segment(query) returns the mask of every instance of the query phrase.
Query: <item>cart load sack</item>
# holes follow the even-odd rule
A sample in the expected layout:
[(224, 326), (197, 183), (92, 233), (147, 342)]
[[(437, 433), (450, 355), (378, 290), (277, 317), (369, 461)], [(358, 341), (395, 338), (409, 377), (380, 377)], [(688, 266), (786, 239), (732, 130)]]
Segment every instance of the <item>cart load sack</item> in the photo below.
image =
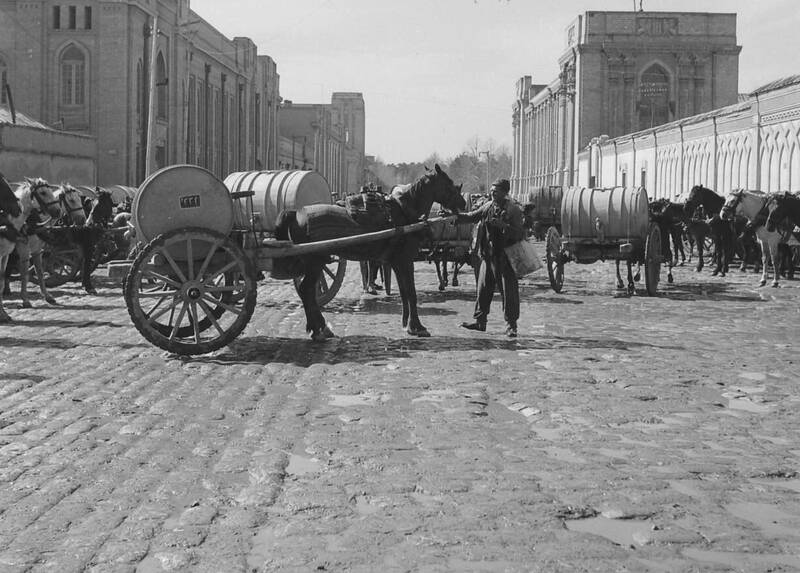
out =
[(333, 203), (331, 189), (326, 179), (319, 172), (299, 170), (281, 170), (277, 171), (263, 171), (235, 172), (225, 177), (224, 184), (232, 194), (250, 196), (235, 201), (234, 208), (235, 226), (239, 228), (251, 228), (256, 231), (273, 232), (278, 215), (285, 210), (298, 210), (303, 207), (314, 204), (325, 204), (329, 205)]
[(564, 192), (561, 208), (562, 237), (572, 242), (584, 242), (596, 244), (607, 244), (624, 242), (647, 237), (649, 225), (648, 196), (644, 188), (617, 187), (606, 189), (594, 189), (579, 187), (571, 187)]

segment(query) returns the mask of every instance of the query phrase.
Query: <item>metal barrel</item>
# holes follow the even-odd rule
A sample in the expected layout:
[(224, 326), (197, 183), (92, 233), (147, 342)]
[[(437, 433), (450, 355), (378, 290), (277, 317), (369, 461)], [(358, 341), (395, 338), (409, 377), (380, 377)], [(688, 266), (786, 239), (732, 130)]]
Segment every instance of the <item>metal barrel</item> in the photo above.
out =
[(233, 226), (233, 205), (228, 191), (223, 182), (206, 169), (195, 165), (173, 165), (152, 173), (139, 187), (132, 202), (132, 219), (138, 240), (147, 242), (160, 234), (185, 227), (198, 227), (213, 230), (228, 236)]
[(643, 240), (647, 237), (649, 225), (648, 197), (645, 189), (640, 187), (632, 188), (617, 187), (608, 189), (595, 189), (579, 187), (572, 187), (564, 191), (561, 208), (562, 235), (571, 240), (583, 240), (600, 243), (634, 239), (638, 238)]
[(326, 179), (316, 171), (290, 170), (281, 170), (277, 171), (263, 171), (235, 172), (226, 177), (224, 184), (231, 193), (252, 192), (252, 214), (242, 207), (250, 201), (239, 201), (235, 213), (235, 225), (247, 228), (252, 224), (255, 230), (273, 232), (277, 218), (282, 210), (296, 210), (308, 205), (317, 204), (332, 204), (332, 199), (330, 187)]

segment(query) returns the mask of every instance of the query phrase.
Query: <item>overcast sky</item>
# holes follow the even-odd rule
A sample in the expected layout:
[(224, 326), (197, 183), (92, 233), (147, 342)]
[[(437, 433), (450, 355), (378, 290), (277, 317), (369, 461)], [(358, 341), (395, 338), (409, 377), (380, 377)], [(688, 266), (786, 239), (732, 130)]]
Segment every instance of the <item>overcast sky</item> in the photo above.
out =
[[(461, 153), (474, 138), (512, 147), (511, 112), (517, 78), (531, 74), (534, 83), (549, 83), (558, 76), (557, 60), (566, 47), (565, 28), (582, 12), (594, 10), (620, 11), (638, 9), (640, 0), (191, 0), (191, 8), (227, 37), (248, 36), (257, 44), (259, 53), (271, 56), (277, 63), (281, 96), (297, 103), (329, 103), (333, 91), (362, 92), (366, 109), (366, 152), (389, 163), (421, 161), (435, 152), (446, 159)], [(800, 2), (796, 0), (641, 0), (645, 11), (727, 12), (737, 14), (737, 44), (741, 45), (739, 91), (745, 93), (776, 79), (800, 73)]]

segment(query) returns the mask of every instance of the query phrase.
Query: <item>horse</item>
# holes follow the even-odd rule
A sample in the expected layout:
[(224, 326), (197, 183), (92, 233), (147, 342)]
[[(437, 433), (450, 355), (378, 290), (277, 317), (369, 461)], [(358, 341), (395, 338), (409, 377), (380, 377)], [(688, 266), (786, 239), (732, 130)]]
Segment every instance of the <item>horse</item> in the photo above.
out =
[(101, 244), (105, 233), (105, 229), (110, 225), (113, 213), (113, 200), (110, 192), (103, 190), (98, 190), (96, 198), (85, 200), (81, 211), (85, 214), (83, 225), (76, 220), (72, 221), (73, 225), (68, 229), (67, 239), (78, 247), (81, 261), (81, 284), (86, 292), (93, 295), (97, 294), (91, 279), (91, 274), (95, 268), (99, 257), (98, 248)]
[(768, 219), (771, 195), (759, 191), (737, 190), (729, 194), (721, 210), (721, 216), (728, 221), (733, 220), (736, 215), (744, 216), (749, 220), (749, 224), (754, 230), (762, 251), (762, 272), (760, 286), (765, 286), (768, 278), (769, 271), (768, 267), (770, 260), (774, 268), (774, 275), (772, 287), (778, 287), (780, 274), (779, 243), (784, 242), (783, 234), (775, 230), (769, 231), (765, 225)]
[[(409, 335), (423, 337), (431, 336), (418, 317), (417, 296), (414, 278), (414, 264), (422, 238), (418, 232), (382, 240), (372, 241), (332, 250), (341, 257), (350, 260), (377, 260), (389, 262), (395, 275), (402, 302), (402, 326)], [(425, 174), (405, 190), (394, 190), (387, 200), (391, 217), (382, 225), (386, 228), (405, 226), (427, 218), (434, 202), (438, 202), (443, 208), (456, 211), (463, 210), (467, 205), (459, 189), (437, 163), (434, 170)], [(361, 234), (365, 231), (348, 213), (345, 207), (323, 204), (306, 206), (296, 210), (283, 211), (278, 216), (275, 229), (276, 239), (290, 240), (295, 244)], [(323, 268), (332, 252), (275, 259), (274, 264), (291, 276), (302, 277), (298, 290), (306, 315), (306, 329), (313, 341), (320, 342), (335, 336), (321, 312), (316, 297), (317, 284)]]
[[(714, 256), (716, 265), (712, 275), (724, 276), (728, 271), (733, 252), (733, 232), (731, 222), (721, 219), (720, 212), (725, 202), (725, 198), (713, 191), (701, 185), (696, 185), (691, 189), (684, 206), (684, 211), (687, 217), (692, 217), (699, 206), (706, 212), (712, 216), (707, 221), (709, 232), (714, 244)], [(696, 234), (695, 237), (698, 250), (698, 263), (696, 269), (697, 273), (703, 269), (703, 246), (705, 238)], [(697, 226), (693, 229), (695, 233), (703, 229), (703, 226)]]
[[(782, 224), (786, 224), (786, 229), (790, 231), (800, 226), (800, 197), (799, 193), (786, 192), (779, 194), (772, 194), (768, 207), (769, 213), (766, 223), (767, 231), (771, 232), (780, 230)], [(792, 266), (789, 270), (789, 278), (792, 278), (795, 263), (798, 259), (798, 248), (795, 240), (792, 249), (794, 255), (790, 263)], [(792, 232), (793, 239), (798, 239), (797, 233)], [(783, 235), (787, 235), (786, 230)]]
[[(19, 255), (22, 280), (21, 295), (24, 309), (32, 306), (27, 295), (27, 273), (32, 255), (41, 258), (41, 253), (35, 254), (30, 247), (29, 238), (23, 231), (23, 227), (31, 218), (31, 222), (43, 215), (53, 218), (58, 218), (61, 214), (60, 202), (55, 196), (52, 186), (42, 179), (27, 179), (13, 192), (19, 205), (19, 213), (16, 217), (7, 215), (9, 226), (13, 227), (15, 239), (10, 239), (0, 235), (0, 323), (12, 321), (3, 306), (3, 292), (5, 285), (5, 272), (9, 257), (12, 251), (16, 249)], [(55, 300), (47, 292), (42, 276), (39, 287), (47, 303), (54, 304)]]

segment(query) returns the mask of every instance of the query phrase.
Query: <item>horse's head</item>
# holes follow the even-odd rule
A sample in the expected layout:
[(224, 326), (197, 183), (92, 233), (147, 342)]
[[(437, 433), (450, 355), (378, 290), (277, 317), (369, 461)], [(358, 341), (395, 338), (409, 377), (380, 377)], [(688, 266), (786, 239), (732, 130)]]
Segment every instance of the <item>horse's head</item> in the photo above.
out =
[(35, 200), (38, 210), (56, 219), (60, 217), (62, 212), (60, 200), (55, 196), (55, 188), (42, 178), (29, 178), (25, 177), (25, 183), (29, 188), (31, 197)]
[(700, 185), (694, 185), (687, 196), (686, 200), (684, 204), (684, 208), (685, 214), (689, 217), (693, 216), (694, 213), (700, 204), (700, 197), (701, 193), (704, 188)]
[(778, 194), (772, 195), (768, 201), (766, 207), (769, 213), (766, 223), (766, 230), (773, 233), (789, 215), (791, 202), (796, 202), (800, 207), (800, 200), (788, 192)]
[(71, 223), (77, 226), (83, 226), (86, 222), (86, 214), (83, 207), (82, 197), (79, 191), (74, 187), (68, 184), (62, 184), (55, 192), (56, 198), (60, 201), (62, 210), (65, 216), (70, 219)]
[(111, 193), (106, 190), (102, 189), (97, 192), (97, 198), (93, 201), (92, 208), (87, 220), (87, 225), (98, 225), (104, 227), (108, 226), (113, 216), (113, 199)]
[(744, 190), (738, 190), (732, 192), (728, 195), (720, 212), (721, 218), (727, 220), (733, 220), (737, 214), (737, 210), (741, 204), (744, 196)]
[(433, 199), (440, 204), (444, 208), (453, 211), (460, 211), (466, 209), (466, 202), (462, 194), (462, 185), (455, 185), (451, 178), (436, 164), (433, 173), (427, 176), (433, 185)]

